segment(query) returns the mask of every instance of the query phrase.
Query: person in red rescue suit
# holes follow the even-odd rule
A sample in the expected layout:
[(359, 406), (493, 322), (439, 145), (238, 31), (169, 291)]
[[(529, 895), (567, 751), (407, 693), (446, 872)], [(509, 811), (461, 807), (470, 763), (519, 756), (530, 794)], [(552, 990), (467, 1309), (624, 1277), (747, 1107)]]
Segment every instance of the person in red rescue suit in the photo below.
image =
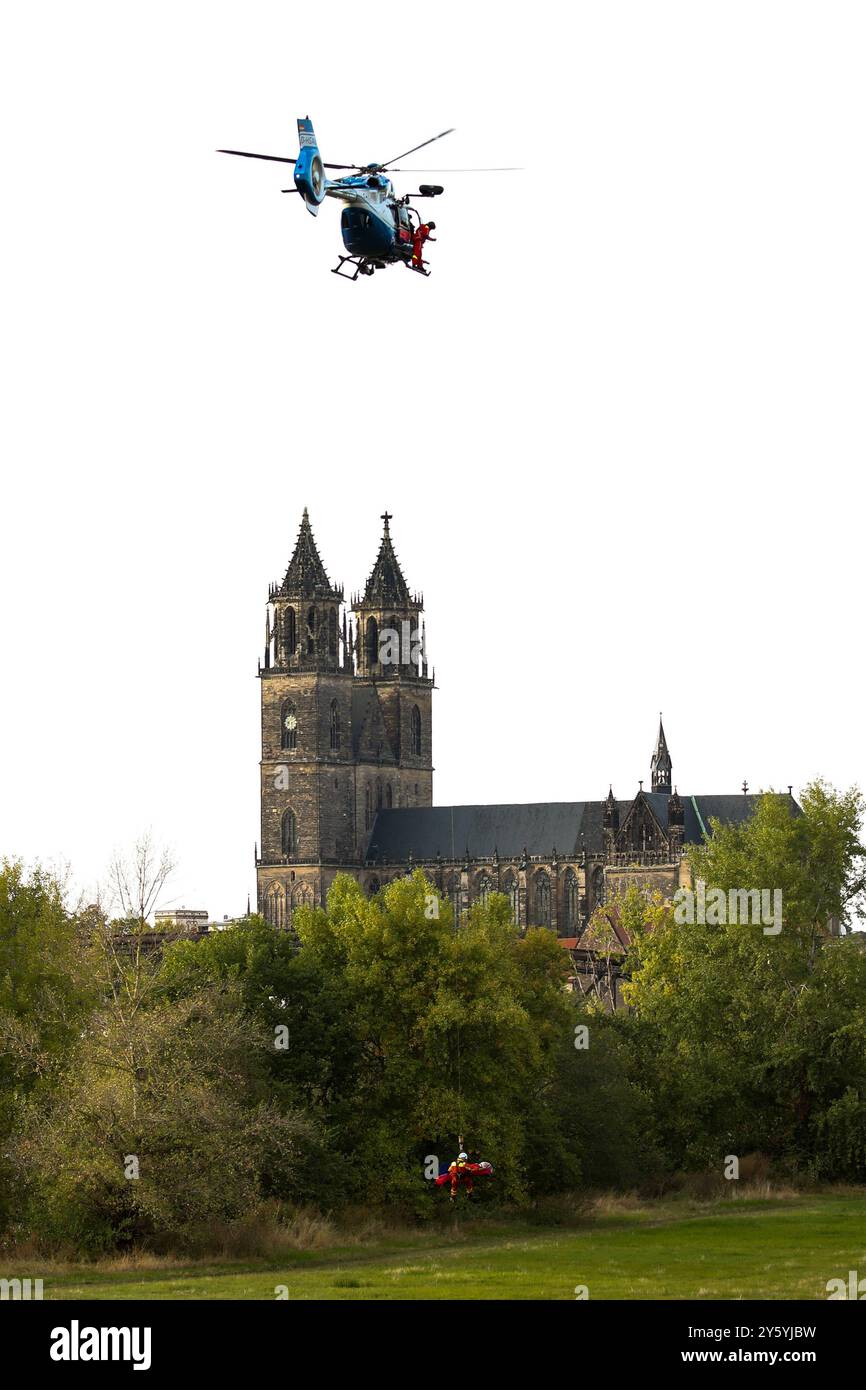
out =
[(450, 1164), (448, 1171), (450, 1178), (450, 1200), (456, 1201), (460, 1184), (462, 1183), (467, 1193), (467, 1196), (471, 1198), (473, 1194), (473, 1187), (472, 1168), (476, 1165), (470, 1165), (467, 1153), (461, 1152), (456, 1160)]
[(436, 227), (435, 221), (420, 225), (415, 231), (413, 237), (413, 245), (411, 262), (412, 268), (418, 271), (423, 271), (423, 260), (422, 253), (424, 245), (428, 239), (436, 241), (429, 235)]
[(492, 1177), (493, 1171), (491, 1164), (487, 1162), (470, 1162), (466, 1152), (461, 1151), (458, 1155), (458, 1159), (450, 1164), (448, 1169), (435, 1180), (437, 1186), (443, 1186), (450, 1183), (450, 1201), (456, 1201), (461, 1185), (471, 1199), (473, 1195), (473, 1177)]

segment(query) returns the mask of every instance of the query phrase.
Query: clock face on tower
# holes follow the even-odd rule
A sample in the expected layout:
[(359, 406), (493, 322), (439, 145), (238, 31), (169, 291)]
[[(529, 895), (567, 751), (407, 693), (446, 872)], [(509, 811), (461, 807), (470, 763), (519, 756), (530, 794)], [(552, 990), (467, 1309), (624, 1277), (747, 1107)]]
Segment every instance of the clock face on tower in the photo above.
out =
[(288, 713), (285, 718), (285, 728), (290, 732), (294, 731), (297, 726), (297, 719), (294, 713)]

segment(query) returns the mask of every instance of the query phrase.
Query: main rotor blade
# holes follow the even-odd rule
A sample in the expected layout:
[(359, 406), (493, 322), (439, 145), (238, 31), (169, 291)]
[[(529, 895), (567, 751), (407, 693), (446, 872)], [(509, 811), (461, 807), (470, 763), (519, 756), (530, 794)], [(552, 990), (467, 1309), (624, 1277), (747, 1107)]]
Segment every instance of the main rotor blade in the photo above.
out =
[(522, 171), (525, 166), (490, 166), (478, 168), (470, 168), (466, 167), (449, 169), (445, 168), (431, 169), (412, 169), (404, 167), (389, 170), (389, 173), (396, 172), (450, 173), (459, 172), (493, 172)]
[(279, 191), (284, 194), (300, 194), (300, 190), (296, 188), (292, 188), (290, 189), (283, 189)]
[[(275, 162), (293, 164), (297, 162), (296, 158), (276, 156), (244, 151), (225, 149), (220, 149), (215, 152), (219, 152), (242, 157), (255, 158)], [(325, 168), (341, 170), (351, 170), (359, 167), (354, 165), (329, 163), (324, 163)]]
[(230, 154), (237, 156), (260, 159), (275, 162), (282, 162), (292, 164), (296, 163), (296, 159), (287, 157), (274, 156), (244, 151), (225, 149), (220, 149), (215, 152)]
[(456, 128), (450, 128), (412, 148), (394, 157), (377, 167), (381, 170), (387, 169), (395, 160), (406, 156), (453, 132)]

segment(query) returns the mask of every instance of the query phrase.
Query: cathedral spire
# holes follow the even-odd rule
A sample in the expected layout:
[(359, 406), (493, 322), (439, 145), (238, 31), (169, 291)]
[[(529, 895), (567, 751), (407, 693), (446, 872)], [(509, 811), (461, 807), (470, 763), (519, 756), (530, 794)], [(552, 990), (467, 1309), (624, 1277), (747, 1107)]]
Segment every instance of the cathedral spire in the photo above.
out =
[(381, 517), (385, 526), (377, 558), (367, 582), (363, 600), (365, 604), (398, 605), (407, 605), (411, 603), (411, 596), (391, 541), (389, 523), (393, 516), (386, 511)]
[(266, 626), (265, 670), (297, 669), (334, 671), (340, 669), (340, 609), (343, 599), (342, 587), (331, 583), (320, 556), (311, 527), (308, 510), (304, 508), (299, 531), (292, 556), (282, 582), (270, 585)]
[(384, 527), (376, 560), (363, 593), (354, 595), (351, 605), (355, 614), (357, 669), (359, 675), (384, 680), (416, 678), (426, 680), (426, 650), (420, 626), (420, 616), (423, 610), (423, 596), (409, 590), (392, 542), (390, 531), (391, 514), (387, 511), (381, 515)]
[(281, 592), (286, 596), (311, 597), (315, 595), (333, 596), (340, 592), (332, 586), (320, 557), (310, 523), (308, 511), (305, 506), (294, 551), (281, 586)]
[(672, 762), (668, 748), (662, 722), (662, 716), (660, 712), (658, 734), (656, 747), (651, 760), (651, 779), (652, 791), (670, 795), (672, 788)]

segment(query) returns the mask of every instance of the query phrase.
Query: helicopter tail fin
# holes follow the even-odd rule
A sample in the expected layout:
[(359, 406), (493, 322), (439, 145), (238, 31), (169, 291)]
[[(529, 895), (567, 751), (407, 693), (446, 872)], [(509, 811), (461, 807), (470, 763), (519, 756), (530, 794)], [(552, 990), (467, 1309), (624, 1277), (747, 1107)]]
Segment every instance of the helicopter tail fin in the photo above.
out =
[(294, 181), (305, 202), (308, 211), (313, 215), (317, 215), (319, 207), (326, 194), (328, 183), (319, 151), (312, 123), (309, 117), (298, 119), (299, 154), (294, 169)]

